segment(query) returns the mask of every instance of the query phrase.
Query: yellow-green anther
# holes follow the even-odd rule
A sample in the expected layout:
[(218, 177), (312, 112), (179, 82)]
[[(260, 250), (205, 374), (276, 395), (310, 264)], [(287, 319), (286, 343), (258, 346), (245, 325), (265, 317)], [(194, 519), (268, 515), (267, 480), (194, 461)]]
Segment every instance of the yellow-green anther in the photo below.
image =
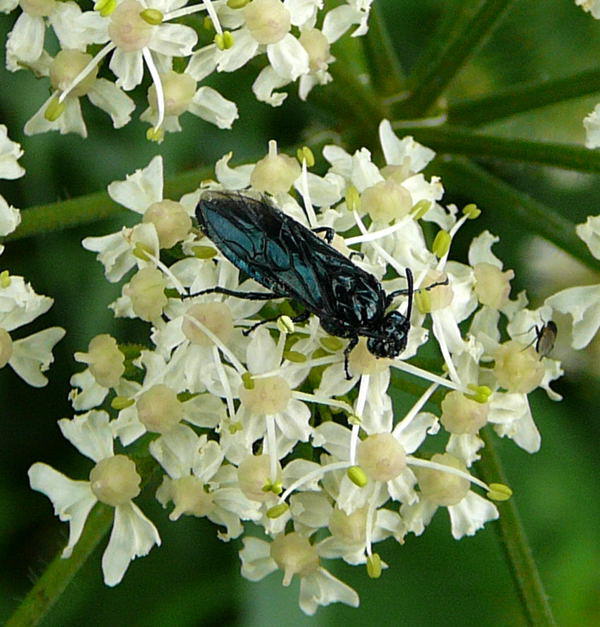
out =
[(233, 34), (229, 31), (223, 31), (225, 32), (216, 34), (214, 38), (214, 42), (218, 49), (223, 50), (230, 49), (234, 43), (234, 39)]
[(418, 309), (421, 314), (426, 314), (431, 312), (431, 296), (429, 291), (425, 290), (420, 290), (414, 294), (414, 300), (416, 305)]
[(381, 577), (382, 568), (382, 564), (380, 556), (376, 553), (374, 553), (368, 557), (366, 566), (367, 568), (367, 573), (369, 577), (374, 579)]
[(232, 9), (237, 9), (242, 8), (247, 5), (250, 1), (251, 0), (227, 0), (227, 6)]
[(234, 422), (236, 423), (231, 423), (228, 425), (228, 429), (229, 433), (233, 435), (234, 434), (243, 430), (243, 424), (239, 422)]
[(209, 16), (205, 16), (203, 20), (203, 27), (207, 30), (214, 30), (214, 26), (212, 20)]
[(107, 17), (113, 13), (117, 5), (117, 0), (100, 0), (94, 5), (94, 9), (99, 12), (102, 17)]
[(488, 498), (495, 501), (505, 501), (510, 499), (513, 493), (511, 489), (507, 486), (503, 484), (496, 483), (492, 483), (489, 487), (490, 488), (487, 494)]
[(60, 103), (58, 97), (53, 97), (50, 101), (44, 113), (44, 117), (47, 121), (52, 122), (57, 120), (61, 116), (65, 109), (66, 104), (65, 106), (64, 102)]
[(126, 408), (131, 406), (135, 403), (134, 399), (122, 396), (117, 396), (111, 400), (111, 407), (116, 410), (119, 411)]
[(161, 143), (164, 138), (164, 127), (151, 127), (146, 131), (146, 136), (147, 140), (156, 143)]
[(243, 373), (241, 378), (245, 389), (251, 390), (255, 388), (254, 380), (251, 373), (247, 371), (247, 372)]
[(279, 517), (285, 513), (288, 509), (288, 505), (285, 503), (281, 503), (274, 506), (267, 510), (266, 514), (268, 518), (275, 519)]
[(434, 240), (432, 248), (433, 253), (439, 258), (442, 258), (448, 251), (450, 246), (451, 240), (450, 234), (444, 230), (440, 230), (437, 234)]
[(291, 362), (296, 363), (303, 363), (307, 361), (307, 356), (302, 353), (295, 351), (292, 350), (288, 351), (284, 351), (283, 355), (284, 359), (286, 359)]
[(290, 334), (294, 332), (295, 328), (293, 320), (287, 315), (283, 315), (278, 318), (276, 323), (278, 330), (282, 333)]
[(5, 288), (9, 287), (11, 284), (11, 278), (8, 270), (3, 270), (5, 271), (0, 272), (0, 287)]
[(470, 203), (464, 207), (462, 213), (470, 220), (478, 218), (481, 214), (481, 210), (474, 203)]
[(133, 255), (141, 260), (148, 261), (152, 255), (152, 250), (148, 247), (137, 241), (133, 250)]
[(278, 495), (282, 492), (283, 488), (281, 481), (276, 481), (271, 484), (270, 491), (276, 495)]
[(474, 392), (471, 394), (466, 394), (465, 397), (471, 400), (473, 400), (479, 403), (487, 403), (492, 393), (492, 391), (489, 387), (484, 385), (480, 386), (474, 384), (470, 384), (466, 387)]
[(201, 259), (209, 259), (214, 257), (217, 253), (216, 249), (210, 246), (200, 245), (202, 246), (194, 246), (193, 251), (195, 257)]
[(346, 473), (348, 477), (356, 486), (361, 488), (367, 485), (368, 481), (368, 477), (364, 471), (360, 466), (353, 466), (348, 469)]
[[(357, 426), (361, 425), (362, 423), (361, 417), (355, 414), (349, 414), (347, 418), (347, 420), (350, 425)], [(333, 410), (336, 408), (330, 408)]]
[(346, 205), (349, 211), (358, 211), (360, 208), (360, 195), (357, 189), (351, 184), (346, 190), (345, 201), (346, 201)]
[(156, 9), (148, 8), (140, 12), (140, 17), (147, 23), (154, 26), (158, 25), (162, 23), (164, 19), (164, 14), (160, 10)]
[(431, 209), (432, 205), (431, 201), (424, 199), (419, 200), (412, 208), (411, 213), (415, 220), (418, 220), (425, 216), (430, 209)]
[(323, 347), (331, 352), (335, 352), (339, 350), (343, 347), (343, 343), (341, 339), (331, 336), (323, 337), (320, 342)]
[(306, 146), (302, 146), (304, 147), (298, 149), (296, 154), (297, 158), (300, 163), (306, 162), (307, 167), (313, 167), (315, 163), (314, 155), (310, 148)]

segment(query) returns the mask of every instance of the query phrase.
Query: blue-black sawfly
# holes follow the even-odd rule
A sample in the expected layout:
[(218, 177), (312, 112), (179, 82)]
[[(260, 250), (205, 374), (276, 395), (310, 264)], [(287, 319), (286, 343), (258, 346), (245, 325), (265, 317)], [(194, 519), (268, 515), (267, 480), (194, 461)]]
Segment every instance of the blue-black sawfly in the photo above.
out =
[[(202, 230), (229, 261), (270, 291), (266, 293), (234, 291), (217, 286), (197, 294), (213, 292), (250, 299), (266, 300), (280, 298), (289, 298), (303, 304), (305, 311), (294, 319), (295, 323), (307, 319), (311, 312), (317, 316), (323, 329), (330, 334), (350, 340), (344, 352), (345, 375), (349, 378), (348, 357), (361, 336), (367, 337), (367, 349), (376, 357), (395, 358), (406, 348), (413, 300), (413, 277), (410, 269), (406, 269), (408, 288), (386, 293), (378, 279), (358, 266), (311, 230), (278, 209), (263, 197), (258, 199), (237, 192), (217, 191), (205, 191), (196, 208), (196, 217)], [(408, 295), (407, 312), (386, 311), (397, 295)], [(331, 240), (333, 230), (323, 226), (327, 239)]]

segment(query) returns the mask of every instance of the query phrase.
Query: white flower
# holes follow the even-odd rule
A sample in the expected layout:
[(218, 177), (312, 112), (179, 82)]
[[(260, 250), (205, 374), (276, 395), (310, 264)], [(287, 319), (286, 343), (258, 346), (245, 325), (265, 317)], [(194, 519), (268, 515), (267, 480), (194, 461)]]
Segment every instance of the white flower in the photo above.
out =
[(600, 215), (595, 216), (588, 216), (586, 223), (576, 225), (576, 234), (585, 242), (593, 256), (597, 259), (600, 259)]
[(6, 125), (0, 124), (0, 178), (5, 179), (14, 179), (19, 178), (25, 174), (25, 169), (18, 164), (18, 160), (23, 155), (23, 151), (19, 143), (13, 141), (8, 138), (8, 131)]
[[(586, 134), (586, 139), (585, 143), (586, 147), (592, 149), (600, 147), (600, 104), (595, 106), (593, 111), (584, 118), (583, 123)], [(600, 20), (600, 2), (598, 5), (598, 14)]]
[(8, 204), (4, 198), (0, 195), (0, 236), (5, 236), (12, 232), (17, 228), (21, 221), (21, 215), (18, 209)]
[(580, 7), (585, 11), (590, 13), (596, 19), (600, 19), (600, 0), (575, 0), (575, 4)]
[(64, 418), (58, 422), (63, 434), (78, 450), (96, 463), (90, 474), (90, 481), (74, 481), (45, 464), (36, 462), (29, 470), (29, 477), (32, 488), (47, 495), (53, 503), (55, 512), (62, 521), (69, 522), (69, 541), (62, 554), (62, 558), (68, 558), (81, 535), (88, 515), (97, 500), (115, 508), (113, 528), (109, 542), (101, 560), (105, 584), (113, 586), (121, 581), (131, 560), (147, 554), (154, 544), (160, 545), (160, 538), (156, 529), (131, 499), (138, 495), (140, 479), (133, 462), (123, 455), (114, 455), (112, 434), (107, 413), (100, 411), (93, 411), (70, 420)]

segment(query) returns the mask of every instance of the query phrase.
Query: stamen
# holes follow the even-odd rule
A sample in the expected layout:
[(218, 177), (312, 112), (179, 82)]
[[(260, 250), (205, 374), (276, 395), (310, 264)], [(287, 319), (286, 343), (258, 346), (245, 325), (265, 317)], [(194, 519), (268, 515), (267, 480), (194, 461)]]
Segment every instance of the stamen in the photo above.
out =
[(112, 42), (110, 42), (98, 52), (73, 80), (71, 84), (59, 97), (59, 103), (62, 103), (70, 93), (100, 62), (106, 55), (116, 48), (116, 45)]
[(467, 480), (488, 492), (490, 491), (490, 487), (486, 483), (471, 475), (456, 468), (442, 464), (421, 459), (411, 456), (407, 456), (406, 459), (409, 465), (427, 468), (444, 472), (446, 472)]
[[(356, 403), (356, 409), (355, 413), (361, 421), (366, 403), (370, 379), (370, 375), (362, 375), (361, 377), (358, 397)], [(356, 456), (359, 440), (360, 422), (358, 422), (352, 426), (350, 445), (350, 461), (352, 466), (356, 465)]]
[(307, 174), (307, 166), (305, 158), (302, 162), (302, 172), (300, 180), (299, 189), (301, 195), (304, 203), (310, 228), (314, 228), (319, 225), (316, 216), (310, 197)]
[(434, 331), (434, 334), (436, 338), (449, 373), (451, 380), (455, 382), (458, 385), (462, 385), (460, 378), (454, 364), (443, 333), (441, 333), (439, 323), (439, 313), (435, 311), (431, 313)]
[(354, 414), (352, 407), (348, 403), (323, 396), (296, 391), (292, 391), (292, 396), (298, 400), (340, 408), (350, 414)]
[(275, 482), (277, 478), (277, 465), (278, 461), (276, 437), (274, 417), (271, 413), (265, 416), (266, 428), (266, 448), (270, 459), (270, 477), (272, 482)]
[(469, 390), (465, 386), (457, 384), (454, 382), (401, 360), (394, 360), (389, 364), (393, 367), (413, 375), (430, 381), (442, 386), (457, 390), (463, 393), (469, 393)]
[(438, 387), (438, 383), (433, 383), (421, 396), (404, 417), (396, 426), (394, 430), (396, 433), (400, 433), (407, 428), (414, 418), (420, 411)]
[(285, 501), (290, 495), (302, 485), (307, 484), (319, 477), (323, 476), (327, 473), (348, 468), (351, 464), (346, 461), (341, 462), (337, 462), (326, 465), (307, 474), (293, 482), (279, 497), (281, 502)]
[(164, 90), (158, 69), (153, 59), (151, 51), (146, 46), (141, 50), (156, 90), (156, 97), (158, 112), (158, 116), (157, 121), (153, 128), (155, 132), (162, 127), (164, 122), (165, 108)]
[(366, 552), (368, 556), (372, 556), (372, 540), (376, 509), (376, 505), (379, 500), (379, 496), (382, 484), (377, 481), (374, 490), (369, 500), (369, 504), (367, 512), (365, 533), (366, 547)]
[[(230, 420), (233, 420), (235, 413), (235, 409), (233, 401), (233, 397), (227, 376), (220, 358), (218, 346), (214, 345), (213, 348), (213, 357), (221, 383), (224, 389), (226, 397), (226, 403), (228, 411), (228, 416)], [(202, 330), (206, 333), (206, 330)]]
[(169, 267), (164, 264), (160, 259), (148, 251), (143, 251), (145, 252), (145, 256), (148, 260), (153, 262), (157, 268), (161, 270), (172, 282), (174, 284), (175, 288), (180, 295), (187, 295), (188, 291), (181, 283), (173, 273)]
[(222, 34), (223, 31), (216, 11), (213, 6), (211, 0), (203, 0), (202, 4), (193, 5), (181, 8), (165, 14), (165, 20), (172, 20), (187, 15), (203, 11), (205, 10), (208, 14), (217, 33)]
[(345, 239), (345, 244), (348, 246), (359, 243), (366, 242), (370, 242), (387, 236), (395, 232), (404, 226), (404, 224), (411, 218), (410, 213), (404, 216), (394, 224), (386, 228), (375, 231), (368, 231), (362, 235), (348, 238)]

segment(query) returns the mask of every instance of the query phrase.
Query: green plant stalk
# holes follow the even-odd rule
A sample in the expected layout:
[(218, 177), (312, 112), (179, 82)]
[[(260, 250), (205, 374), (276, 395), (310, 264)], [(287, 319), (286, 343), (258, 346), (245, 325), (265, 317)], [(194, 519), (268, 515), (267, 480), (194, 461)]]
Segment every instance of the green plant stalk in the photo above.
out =
[(4, 625), (8, 627), (26, 627), (37, 625), (44, 617), (58, 599), (108, 531), (112, 523), (115, 509), (98, 503), (89, 515), (82, 535), (75, 547), (71, 556), (67, 559), (62, 559), (59, 554), (49, 565), (23, 600), (17, 609)]
[[(530, 547), (519, 515), (515, 499), (511, 497), (508, 501), (496, 503), (500, 514), (499, 520), (493, 525), (497, 533), (506, 556), (514, 583), (518, 591), (528, 622), (535, 627), (548, 627), (556, 624)], [(508, 484), (504, 471), (490, 432), (490, 428), (486, 427), (480, 431), (480, 437), (485, 441), (485, 447), (481, 459), (477, 464), (477, 469), (482, 478), (487, 484), (496, 483)]]
[(369, 29), (367, 34), (361, 39), (364, 46), (365, 54), (374, 88), (384, 97), (392, 96), (406, 89), (405, 77), (398, 58), (395, 52), (390, 34), (382, 14), (380, 4), (376, 2), (372, 5), (369, 20)]
[(483, 210), (495, 211), (504, 220), (512, 220), (521, 224), (529, 231), (550, 241), (592, 269), (597, 270), (597, 261), (593, 259), (584, 243), (576, 236), (574, 224), (560, 215), (553, 209), (517, 190), (500, 179), (466, 159), (459, 157), (436, 162), (436, 173), (441, 175), (446, 187), (460, 192), (479, 205)]
[[(445, 45), (441, 48), (439, 41), (432, 41), (430, 52), (425, 51), (423, 59), (409, 78), (410, 95), (395, 111), (397, 117), (411, 118), (425, 116), (468, 60), (486, 40), (500, 20), (515, 0), (478, 0), (469, 4), (457, 18), (457, 27), (445, 41)], [(438, 39), (433, 35), (432, 40)]]
[(584, 96), (600, 91), (600, 69), (591, 69), (567, 77), (519, 85), (501, 90), (486, 96), (462, 100), (449, 105), (447, 114), (449, 123), (475, 126), (549, 105)]
[[(93, 193), (57, 202), (39, 205), (26, 209), (21, 212), (22, 221), (18, 228), (2, 241), (7, 241), (20, 239), (71, 228), (111, 217), (127, 210), (112, 200), (106, 191)], [(209, 176), (211, 172), (207, 167), (183, 173), (165, 180), (163, 193), (165, 198), (172, 197), (178, 198), (182, 195), (194, 191), (199, 185), (200, 181)]]
[(518, 138), (511, 138), (481, 133), (465, 127), (440, 126), (430, 127), (405, 125), (401, 121), (393, 123), (394, 129), (399, 133), (412, 136), (437, 152), (475, 157), (485, 157), (530, 163), (584, 172), (600, 173), (600, 152), (590, 150), (582, 146), (563, 143), (529, 140)]

